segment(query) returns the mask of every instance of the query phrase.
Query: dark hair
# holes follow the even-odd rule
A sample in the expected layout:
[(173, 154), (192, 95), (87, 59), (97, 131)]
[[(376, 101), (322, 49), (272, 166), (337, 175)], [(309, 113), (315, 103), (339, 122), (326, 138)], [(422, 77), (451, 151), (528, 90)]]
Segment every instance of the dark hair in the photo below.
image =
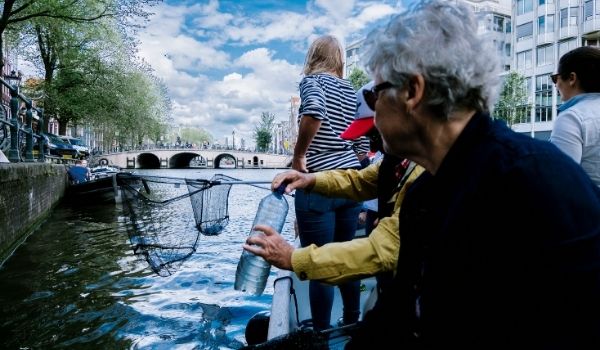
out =
[(595, 47), (585, 46), (570, 50), (559, 59), (558, 72), (563, 80), (568, 79), (570, 73), (575, 73), (581, 89), (586, 93), (595, 92), (600, 92), (600, 49)]

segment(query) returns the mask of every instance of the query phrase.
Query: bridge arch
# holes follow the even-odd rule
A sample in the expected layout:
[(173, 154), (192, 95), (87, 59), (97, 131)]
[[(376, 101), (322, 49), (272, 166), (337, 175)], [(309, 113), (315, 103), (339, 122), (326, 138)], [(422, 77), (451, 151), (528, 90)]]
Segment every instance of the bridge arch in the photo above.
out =
[(236, 157), (231, 154), (227, 153), (222, 153), (217, 156), (214, 160), (214, 167), (215, 169), (222, 168), (237, 168), (238, 166)]
[(147, 152), (138, 155), (137, 158), (136, 164), (136, 168), (145, 169), (159, 169), (160, 167), (160, 160), (155, 154)]
[(190, 167), (190, 164), (193, 159), (199, 157), (201, 161), (207, 161), (201, 154), (194, 152), (181, 152), (183, 153), (178, 153), (171, 156), (168, 161), (168, 168), (186, 168)]

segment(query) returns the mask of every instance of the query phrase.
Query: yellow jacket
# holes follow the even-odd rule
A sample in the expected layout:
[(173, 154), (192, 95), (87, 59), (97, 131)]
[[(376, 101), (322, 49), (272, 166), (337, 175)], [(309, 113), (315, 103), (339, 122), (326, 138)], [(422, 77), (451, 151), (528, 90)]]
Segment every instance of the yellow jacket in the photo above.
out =
[[(332, 284), (336, 284), (369, 276), (386, 271), (396, 271), (396, 267), (400, 244), (399, 229), (399, 215), (401, 204), (408, 186), (425, 170), (417, 165), (407, 176), (404, 186), (390, 200), (395, 202), (393, 215), (382, 219), (368, 237), (355, 239), (350, 241), (330, 243), (319, 247), (313, 244), (307, 247), (295, 249), (292, 255), (292, 268), (300, 279), (318, 280)], [(333, 170), (316, 173), (316, 183), (312, 191), (331, 197), (341, 197), (361, 201), (377, 198), (377, 180), (380, 162), (361, 170)]]

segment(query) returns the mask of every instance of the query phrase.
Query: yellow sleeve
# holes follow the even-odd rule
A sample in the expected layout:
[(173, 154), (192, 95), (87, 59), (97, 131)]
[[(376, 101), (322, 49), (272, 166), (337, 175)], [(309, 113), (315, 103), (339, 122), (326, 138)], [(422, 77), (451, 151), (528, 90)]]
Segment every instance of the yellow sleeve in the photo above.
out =
[(398, 231), (398, 212), (391, 217), (384, 218), (368, 237), (360, 238), (345, 242), (328, 243), (320, 247), (313, 245), (295, 250), (292, 255), (292, 264), (293, 270), (301, 280), (307, 279), (314, 280), (319, 280), (326, 283), (335, 284), (370, 276), (382, 271), (393, 271), (397, 260), (399, 246)]
[(292, 255), (292, 269), (301, 280), (317, 280), (331, 284), (337, 284), (351, 280), (355, 280), (381, 272), (390, 271), (396, 271), (397, 260), (400, 246), (399, 227), (399, 213), (401, 209), (401, 204), (407, 189), (422, 172), (423, 168), (417, 166), (408, 177), (402, 189), (392, 198), (395, 202), (394, 211), (391, 216), (382, 219), (368, 237), (355, 239), (347, 242), (338, 242), (326, 244), (320, 247), (313, 245), (295, 250)]
[(377, 197), (377, 185), (378, 173), (380, 161), (364, 169), (358, 170), (351, 169), (339, 170), (332, 170), (315, 173), (316, 179), (315, 185), (312, 190), (323, 195), (331, 197), (338, 197), (361, 201), (372, 199)]

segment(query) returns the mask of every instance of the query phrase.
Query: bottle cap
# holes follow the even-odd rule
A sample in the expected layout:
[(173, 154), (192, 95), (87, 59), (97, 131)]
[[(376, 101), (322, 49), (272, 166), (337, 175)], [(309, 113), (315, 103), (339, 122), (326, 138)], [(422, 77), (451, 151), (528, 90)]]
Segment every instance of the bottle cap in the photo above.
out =
[(285, 192), (286, 186), (287, 188), (287, 184), (281, 184), (274, 192), (278, 193), (279, 195), (283, 195)]

